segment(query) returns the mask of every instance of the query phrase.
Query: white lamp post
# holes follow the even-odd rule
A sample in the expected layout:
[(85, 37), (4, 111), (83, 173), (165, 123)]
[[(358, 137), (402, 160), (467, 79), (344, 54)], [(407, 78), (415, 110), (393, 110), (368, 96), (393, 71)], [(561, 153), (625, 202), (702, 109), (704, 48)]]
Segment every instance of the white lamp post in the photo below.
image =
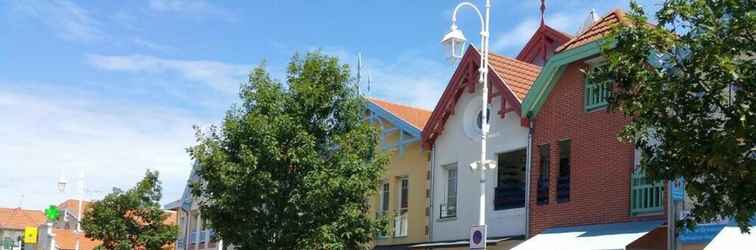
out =
[[(456, 18), (458, 10), (465, 6), (472, 8), (479, 16), (481, 23), (481, 62), (479, 72), (479, 81), (482, 85), (481, 104), (482, 109), (481, 134), (481, 153), (480, 160), (469, 164), (473, 170), (479, 170), (480, 176), (480, 200), (478, 225), (485, 227), (486, 197), (486, 190), (485, 186), (486, 178), (485, 172), (486, 168), (495, 169), (495, 161), (486, 160), (486, 141), (489, 130), (488, 115), (488, 88), (487, 84), (488, 66), (489, 34), (490, 22), (490, 0), (486, 0), (485, 5), (485, 17), (475, 5), (469, 2), (462, 2), (455, 7), (452, 17), (452, 23), (450, 32), (444, 36), (441, 42), (450, 48), (450, 56), (452, 59), (461, 58), (463, 53), (465, 38), (461, 31), (456, 24)], [(485, 237), (483, 237), (483, 242), (482, 246), (485, 247)]]
[[(79, 187), (78, 193), (79, 197), (78, 198), (78, 208), (76, 222), (76, 231), (75, 229), (76, 239), (75, 250), (80, 250), (80, 242), (79, 240), (81, 236), (81, 227), (80, 223), (81, 223), (82, 210), (84, 191), (84, 174), (83, 169), (80, 173), (78, 181), (78, 189)], [(65, 190), (67, 183), (64, 176), (61, 176), (57, 184), (58, 191), (65, 194)]]

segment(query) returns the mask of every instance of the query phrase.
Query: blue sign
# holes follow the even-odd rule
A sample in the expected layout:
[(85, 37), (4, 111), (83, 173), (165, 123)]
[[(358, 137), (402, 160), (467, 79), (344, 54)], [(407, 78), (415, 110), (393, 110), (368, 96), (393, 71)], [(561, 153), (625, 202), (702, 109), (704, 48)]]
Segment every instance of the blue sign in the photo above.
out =
[(683, 178), (682, 177), (678, 179), (671, 182), (670, 183), (669, 187), (670, 185), (671, 196), (673, 201), (681, 201), (684, 199), (685, 187), (685, 182)]
[(678, 238), (682, 244), (694, 244), (707, 243), (711, 241), (727, 224), (703, 224), (695, 227), (694, 230), (683, 229)]

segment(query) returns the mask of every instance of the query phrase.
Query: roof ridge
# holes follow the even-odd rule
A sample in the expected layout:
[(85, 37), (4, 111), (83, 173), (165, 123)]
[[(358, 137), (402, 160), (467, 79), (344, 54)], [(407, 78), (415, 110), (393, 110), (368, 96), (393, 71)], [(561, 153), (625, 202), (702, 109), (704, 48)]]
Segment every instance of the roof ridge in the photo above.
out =
[(614, 14), (617, 18), (617, 22), (624, 24), (626, 22), (625, 13), (621, 8), (615, 8), (605, 14), (600, 18), (596, 21), (592, 23), (589, 27), (584, 29), (577, 35), (571, 38), (571, 39), (560, 46), (555, 50), (557, 54), (558, 53), (562, 52), (567, 49), (578, 41), (594, 29), (597, 25), (602, 23), (606, 21), (610, 17)]
[(431, 112), (433, 111), (428, 109), (416, 106), (405, 104), (398, 103), (384, 99), (375, 97), (367, 96), (366, 99), (371, 100), (375, 100), (384, 102), (389, 103), (395, 105), (402, 106), (408, 108), (417, 109), (422, 111)]

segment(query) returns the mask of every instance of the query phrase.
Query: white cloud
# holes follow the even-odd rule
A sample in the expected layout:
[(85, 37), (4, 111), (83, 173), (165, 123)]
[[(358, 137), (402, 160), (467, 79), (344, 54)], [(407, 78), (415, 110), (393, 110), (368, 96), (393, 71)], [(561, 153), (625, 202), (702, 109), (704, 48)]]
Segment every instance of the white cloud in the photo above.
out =
[(81, 169), (85, 170), (88, 198), (99, 198), (111, 191), (112, 187), (128, 188), (139, 180), (147, 168), (160, 171), (164, 190), (164, 202), (179, 198), (190, 169), (190, 158), (184, 149), (194, 143), (194, 135), (191, 126), (195, 124), (205, 126), (207, 122), (182, 110), (152, 106), (144, 106), (137, 103), (118, 103), (67, 88), (54, 87), (49, 91), (41, 91), (35, 85), (14, 89), (0, 88), (0, 113), (13, 119), (0, 124), (0, 156), (3, 160), (0, 164), (0, 195), (0, 204), (17, 205), (21, 196), (25, 196), (23, 207), (40, 208), (60, 202), (64, 199), (75, 197), (75, 193), (59, 194), (55, 189), (55, 184), (64, 168), (69, 182), (73, 184)]
[(138, 37), (132, 39), (132, 42), (136, 45), (149, 49), (162, 52), (173, 51), (177, 48), (156, 43), (152, 41), (143, 39)]
[(118, 71), (145, 74), (175, 74), (185, 79), (196, 82), (202, 83), (224, 92), (229, 93), (236, 93), (252, 66), (229, 64), (217, 61), (197, 60), (181, 60), (165, 59), (152, 56), (135, 54), (137, 55), (119, 56), (89, 55), (86, 60), (92, 65), (103, 70)]
[[(443, 92), (450, 76), (454, 69), (453, 65), (444, 64), (441, 57), (436, 60), (419, 56), (413, 53), (408, 52), (400, 55), (390, 63), (363, 54), (363, 66), (361, 86), (361, 91), (367, 91), (367, 79), (369, 74), (372, 78), (371, 89), (368, 95), (404, 104), (416, 106), (432, 110)], [(357, 54), (340, 48), (333, 48), (322, 51), (326, 54), (338, 57), (342, 63), (351, 64), (352, 74), (356, 75), (356, 66)]]
[(11, 10), (15, 13), (34, 18), (41, 22), (55, 32), (56, 35), (66, 40), (87, 42), (102, 39), (103, 33), (100, 29), (100, 23), (85, 9), (70, 1), (64, 0), (45, 1), (39, 0), (25, 0), (23, 1), (11, 1)]

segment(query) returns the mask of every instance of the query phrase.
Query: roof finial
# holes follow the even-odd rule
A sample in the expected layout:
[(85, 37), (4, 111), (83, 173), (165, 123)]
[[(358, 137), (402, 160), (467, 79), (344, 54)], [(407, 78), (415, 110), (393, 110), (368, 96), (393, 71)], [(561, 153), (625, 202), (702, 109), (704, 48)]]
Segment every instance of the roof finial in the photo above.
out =
[(544, 15), (546, 7), (545, 4), (545, 0), (541, 0), (540, 13), (541, 22), (541, 26), (545, 25), (544, 24)]

